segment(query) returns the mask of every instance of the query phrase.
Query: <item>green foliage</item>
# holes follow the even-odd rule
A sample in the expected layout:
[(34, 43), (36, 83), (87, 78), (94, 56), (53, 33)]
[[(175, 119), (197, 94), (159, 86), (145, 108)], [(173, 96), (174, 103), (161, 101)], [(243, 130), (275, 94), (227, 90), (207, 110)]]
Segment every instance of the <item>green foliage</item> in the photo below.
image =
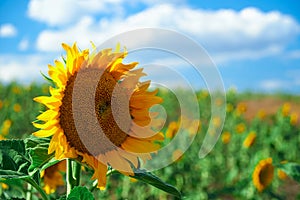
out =
[(85, 187), (75, 187), (68, 196), (66, 200), (94, 200), (93, 194)]
[(288, 176), (292, 178), (296, 181), (300, 183), (300, 164), (296, 163), (288, 163), (284, 164), (281, 164), (277, 166), (284, 171)]
[[(75, 187), (68, 197), (60, 197), (63, 199), (171, 199), (183, 197), (189, 199), (295, 199), (300, 191), (288, 191), (289, 186), (300, 187), (294, 182), (290, 182), (291, 178), (299, 182), (300, 172), (300, 162), (298, 154), (298, 149), (300, 142), (299, 131), (299, 125), (291, 124), (291, 116), (282, 114), (281, 108), (274, 114), (261, 118), (257, 114), (250, 120), (245, 118), (244, 113), (237, 113), (239, 101), (244, 100), (266, 98), (273, 98), (263, 94), (255, 94), (251, 93), (237, 94), (234, 90), (230, 90), (227, 95), (227, 104), (232, 106), (232, 110), (227, 111), (223, 132), (229, 132), (231, 136), (228, 143), (222, 142), (222, 135), (211, 153), (203, 159), (198, 159), (198, 153), (210, 121), (212, 103), (210, 101), (210, 96), (207, 91), (203, 90), (196, 93), (198, 99), (200, 111), (201, 127), (193, 143), (181, 158), (169, 166), (159, 170), (155, 171), (155, 175), (141, 170), (136, 171), (134, 178), (140, 181), (131, 182), (128, 177), (118, 174), (112, 174), (108, 178), (106, 191), (94, 190), (91, 194), (86, 188), (93, 188), (90, 178), (94, 172), (87, 167), (82, 172), (81, 184), (87, 187)], [(52, 166), (58, 162), (53, 155), (48, 155), (49, 138), (36, 138), (29, 135), (36, 130), (31, 123), (41, 111), (46, 109), (32, 100), (35, 96), (47, 95), (48, 85), (42, 85), (32, 84), (28, 86), (23, 86), (16, 83), (11, 83), (7, 85), (0, 84), (0, 135), (9, 140), (0, 141), (0, 199), (24, 199), (29, 188), (34, 199), (46, 198), (57, 199), (61, 193), (65, 193), (65, 188), (60, 186), (54, 194), (45, 197), (42, 192), (43, 182), (40, 177), (40, 172)], [(270, 186), (261, 193), (256, 190), (252, 182), (252, 173), (258, 161), (272, 156), (275, 168), (275, 172), (279, 169), (283, 170), (288, 176), (286, 181), (279, 179), (276, 173)], [(168, 116), (163, 132), (165, 132), (169, 123), (173, 121), (178, 122), (181, 116), (179, 103), (173, 92), (161, 90), (158, 94), (164, 98), (163, 105), (166, 109)], [(247, 148), (243, 146), (243, 142), (251, 131), (255, 132), (257, 136), (255, 141), (251, 147)], [(299, 102), (300, 97), (280, 94), (275, 96), (274, 98), (289, 101)], [(236, 129), (237, 124), (245, 124), (245, 130), (240, 134)], [(3, 129), (6, 119), (12, 123), (4, 135)], [(1, 183), (8, 184), (8, 189), (2, 188)], [(21, 110), (16, 109), (14, 105), (19, 105)], [(169, 139), (165, 144), (169, 143), (173, 139)], [(287, 164), (279, 164), (285, 160)], [(33, 185), (32, 189), (27, 185)], [(185, 92), (179, 90), (175, 92)]]
[(54, 158), (54, 154), (49, 155), (48, 152), (48, 148), (50, 140), (49, 138), (39, 138), (32, 136), (26, 139), (25, 140), (26, 148), (30, 157), (32, 162), (28, 169), (30, 173), (34, 174), (34, 173), (43, 169), (45, 169), (46, 164), (46, 168), (51, 166), (55, 164), (60, 161), (54, 160), (50, 160)]
[(3, 140), (1, 141), (0, 142), (0, 163), (1, 161), (0, 168), (0, 178), (7, 179), (11, 178), (26, 177), (27, 175), (27, 170), (30, 164), (30, 162), (27, 155), (26, 154), (25, 145), (23, 140)]
[(139, 169), (134, 172), (134, 176), (131, 176), (134, 178), (149, 184), (155, 187), (168, 193), (173, 195), (178, 198), (181, 198), (181, 193), (173, 186), (167, 183), (166, 183), (159, 178), (153, 174), (144, 170), (139, 170)]

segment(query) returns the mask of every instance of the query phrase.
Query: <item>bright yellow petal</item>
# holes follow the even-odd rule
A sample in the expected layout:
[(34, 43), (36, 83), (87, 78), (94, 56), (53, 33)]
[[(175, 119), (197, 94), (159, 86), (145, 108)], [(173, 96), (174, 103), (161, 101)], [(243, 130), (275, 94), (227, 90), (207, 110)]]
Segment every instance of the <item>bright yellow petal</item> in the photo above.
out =
[(39, 137), (47, 137), (51, 136), (56, 133), (61, 129), (57, 127), (53, 127), (52, 129), (48, 130), (40, 130), (36, 132), (33, 133), (34, 136)]
[(48, 121), (52, 119), (57, 119), (59, 115), (59, 112), (56, 110), (48, 110), (44, 112), (37, 117), (38, 120), (44, 121)]
[(52, 129), (52, 127), (57, 126), (58, 126), (59, 122), (56, 118), (55, 120), (51, 120), (43, 124), (41, 124), (33, 122), (33, 124), (36, 128), (46, 130)]
[(59, 99), (53, 97), (45, 96), (38, 96), (40, 97), (35, 97), (34, 100), (35, 101), (43, 104), (49, 108), (50, 109), (52, 109), (60, 107), (62, 103), (61, 102)]

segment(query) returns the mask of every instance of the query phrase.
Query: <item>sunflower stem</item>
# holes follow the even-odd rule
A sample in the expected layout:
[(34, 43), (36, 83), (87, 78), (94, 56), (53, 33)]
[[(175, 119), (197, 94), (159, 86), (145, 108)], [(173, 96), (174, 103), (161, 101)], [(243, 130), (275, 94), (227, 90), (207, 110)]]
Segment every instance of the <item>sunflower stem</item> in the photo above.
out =
[(25, 178), (24, 180), (28, 183), (32, 185), (40, 194), (43, 200), (49, 200), (48, 196), (47, 195), (41, 187), (31, 178)]
[(32, 198), (32, 185), (30, 184), (27, 185), (26, 199), (27, 200), (31, 200)]
[(66, 173), (67, 191), (67, 197), (71, 192), (71, 191), (74, 187), (79, 185), (80, 183), (80, 179), (81, 165), (75, 161), (70, 160), (72, 159), (67, 159), (67, 168)]
[(73, 166), (73, 172), (74, 186), (76, 186), (80, 185), (81, 168), (81, 167), (80, 163), (76, 162), (77, 161), (73, 161), (72, 165), (73, 164), (72, 168)]
[(71, 159), (67, 159), (67, 165), (66, 174), (67, 190), (67, 197), (70, 194), (72, 189), (73, 189), (73, 185), (74, 179), (73, 181), (72, 165), (72, 161)]

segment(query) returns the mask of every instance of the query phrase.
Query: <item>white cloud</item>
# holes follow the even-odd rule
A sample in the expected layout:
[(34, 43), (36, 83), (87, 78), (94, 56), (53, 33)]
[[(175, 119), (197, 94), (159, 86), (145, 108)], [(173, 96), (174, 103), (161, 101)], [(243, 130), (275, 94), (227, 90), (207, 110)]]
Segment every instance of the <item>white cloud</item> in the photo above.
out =
[[(76, 40), (81, 48), (85, 48), (89, 46), (89, 42), (93, 41), (97, 44), (101, 43), (112, 36), (127, 30), (132, 30), (136, 28), (154, 27), (159, 28), (169, 28), (186, 34), (204, 46), (212, 56), (222, 61), (238, 59), (257, 58), (270, 55), (275, 55), (281, 52), (291, 40), (299, 34), (300, 28), (299, 24), (291, 17), (280, 13), (276, 11), (270, 12), (263, 12), (255, 8), (246, 8), (240, 11), (236, 11), (229, 9), (218, 10), (214, 11), (195, 9), (167, 4), (153, 6), (123, 19), (117, 17), (112, 19), (101, 18), (100, 22), (91, 17), (83, 17), (77, 23), (70, 27), (63, 29), (55, 30), (53, 29), (42, 31), (37, 40), (37, 49), (44, 51), (57, 51), (60, 49), (59, 44), (62, 42), (72, 43)], [(149, 35), (147, 39), (151, 42), (160, 42)], [(138, 42), (146, 36), (137, 38), (133, 38)], [(178, 41), (179, 46), (183, 44)]]
[(299, 75), (300, 77), (300, 69), (288, 69), (282, 73), (280, 78), (268, 79), (264, 80), (259, 83), (259, 85), (262, 89), (269, 90), (273, 90), (290, 91), (296, 88), (299, 88), (300, 84)]
[(10, 24), (2, 24), (0, 27), (0, 37), (13, 37), (17, 35), (17, 30), (14, 25)]
[(0, 82), (9, 82), (13, 80), (15, 80), (19, 81), (23, 83), (29, 83), (33, 81), (42, 80), (40, 73), (41, 70), (43, 73), (47, 73), (47, 65), (49, 61), (49, 60), (46, 56), (42, 55), (0, 55)]
[(30, 0), (27, 13), (29, 17), (38, 21), (43, 22), (49, 25), (54, 26), (66, 25), (75, 22), (83, 16), (90, 14), (102, 13), (119, 14), (123, 13), (121, 5), (122, 0), (75, 0), (77, 1), (71, 0)]
[(298, 49), (296, 50), (294, 50), (287, 53), (287, 58), (294, 59), (299, 59), (300, 57), (300, 50)]
[(27, 50), (29, 46), (29, 42), (28, 39), (22, 39), (19, 44), (18, 47), (19, 50), (23, 51)]
[(239, 51), (235, 51), (221, 52), (213, 53), (212, 51), (211, 57), (214, 62), (218, 64), (233, 61), (238, 60), (249, 59), (253, 60), (258, 59), (265, 57), (271, 56), (278, 55), (283, 51), (283, 48), (275, 45), (273, 46), (272, 46), (256, 50), (250, 49), (242, 49)]
[(270, 91), (278, 90), (282, 90), (288, 87), (291, 83), (289, 83), (289, 82), (277, 79), (268, 79), (270, 80), (265, 80), (260, 82), (260, 84), (259, 84), (262, 89), (269, 91), (272, 90)]

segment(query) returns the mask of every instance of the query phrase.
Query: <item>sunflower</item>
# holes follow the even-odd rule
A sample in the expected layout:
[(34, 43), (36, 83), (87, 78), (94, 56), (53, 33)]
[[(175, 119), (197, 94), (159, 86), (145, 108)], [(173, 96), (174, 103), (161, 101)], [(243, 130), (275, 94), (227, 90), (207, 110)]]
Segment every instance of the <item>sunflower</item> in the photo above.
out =
[(21, 111), (21, 105), (17, 103), (17, 105), (16, 103), (13, 107), (13, 110), (18, 113), (19, 112)]
[(290, 124), (294, 126), (297, 125), (298, 121), (298, 114), (296, 113), (292, 113), (290, 116)]
[(261, 192), (262, 191), (272, 182), (274, 174), (274, 167), (272, 164), (272, 158), (266, 158), (268, 159), (261, 160), (256, 166), (252, 177), (254, 186), (258, 189), (257, 190)]
[(178, 162), (183, 158), (183, 154), (184, 152), (180, 149), (176, 149), (172, 154), (172, 159), (174, 162)]
[(3, 137), (0, 133), (0, 141), (3, 140), (7, 139), (4, 137)]
[[(139, 165), (139, 157), (143, 160), (151, 159), (151, 153), (156, 152), (161, 146), (156, 142), (164, 139), (162, 133), (156, 133), (152, 127), (160, 121), (153, 118), (156, 114), (149, 111), (149, 108), (156, 104), (161, 103), (162, 99), (156, 96), (157, 90), (150, 92), (148, 89), (151, 81), (139, 82), (140, 77), (144, 76), (143, 69), (133, 69), (139, 63), (135, 62), (126, 64), (121, 63), (127, 54), (126, 52), (121, 52), (118, 46), (116, 52), (111, 49), (105, 49), (91, 55), (87, 49), (80, 52), (75, 44), (71, 47), (66, 44), (61, 44), (66, 52), (65, 64), (57, 60), (54, 66), (48, 65), (49, 69), (48, 73), (56, 87), (49, 87), (51, 96), (42, 96), (34, 98), (34, 100), (45, 105), (48, 109), (37, 117), (36, 119), (45, 123), (33, 123), (36, 128), (41, 129), (32, 134), (38, 137), (47, 137), (52, 136), (48, 150), (49, 154), (55, 152), (55, 159), (74, 158), (82, 158), (82, 162), (87, 164), (94, 169), (93, 179), (98, 179), (98, 188), (105, 190), (107, 167), (110, 166), (127, 175), (133, 175), (133, 165), (136, 169)], [(90, 120), (91, 116), (95, 116), (96, 123)], [(79, 125), (78, 124), (78, 118), (83, 119)], [(92, 112), (87, 108), (85, 106), (91, 106)]]
[(245, 148), (249, 148), (250, 147), (255, 143), (256, 137), (256, 133), (253, 131), (251, 131), (246, 138), (243, 143), (243, 145)]
[(43, 178), (44, 184), (44, 188), (43, 186), (44, 191), (48, 194), (55, 192), (56, 188), (59, 186), (63, 186), (64, 184), (64, 180), (62, 175), (63, 174), (61, 173), (66, 171), (66, 160), (64, 160), (60, 162), (47, 168), (43, 171), (41, 173), (41, 177)]
[(236, 128), (236, 132), (239, 134), (243, 133), (246, 129), (246, 125), (244, 123), (241, 123), (237, 124), (235, 128)]
[(281, 109), (282, 115), (286, 117), (289, 115), (291, 108), (291, 104), (287, 102), (285, 103), (284, 103)]
[(257, 114), (257, 117), (261, 120), (265, 119), (266, 117), (266, 111), (264, 109), (260, 109)]
[(288, 176), (287, 175), (283, 170), (279, 169), (277, 171), (277, 176), (278, 176), (280, 180), (286, 180)]
[(229, 113), (233, 111), (234, 107), (231, 103), (227, 103), (226, 108), (226, 112)]
[(12, 121), (8, 119), (6, 119), (3, 123), (1, 131), (1, 134), (4, 136), (8, 135), (10, 129), (12, 124)]
[(5, 190), (7, 190), (9, 187), (7, 184), (3, 183), (1, 183), (1, 188)]
[(178, 122), (172, 121), (168, 126), (168, 128), (166, 132), (166, 138), (173, 138), (176, 134), (178, 132), (179, 126)]
[(244, 102), (240, 102), (237, 106), (236, 110), (238, 115), (240, 115), (246, 112), (247, 110), (247, 104)]
[(227, 131), (222, 134), (221, 139), (224, 144), (228, 144), (229, 143), (231, 139), (231, 136), (230, 132)]

